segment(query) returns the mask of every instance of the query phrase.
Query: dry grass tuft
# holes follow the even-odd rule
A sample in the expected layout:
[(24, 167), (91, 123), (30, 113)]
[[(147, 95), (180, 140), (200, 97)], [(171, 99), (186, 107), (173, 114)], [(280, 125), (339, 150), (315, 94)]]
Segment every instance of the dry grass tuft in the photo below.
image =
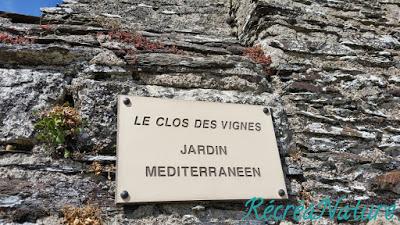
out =
[(68, 206), (63, 209), (64, 219), (64, 224), (69, 225), (101, 225), (103, 224), (100, 217), (100, 209), (90, 205), (80, 208), (75, 207), (71, 206)]
[(103, 167), (99, 162), (96, 161), (94, 162), (89, 166), (91, 167), (88, 169), (96, 175), (100, 175), (102, 173)]

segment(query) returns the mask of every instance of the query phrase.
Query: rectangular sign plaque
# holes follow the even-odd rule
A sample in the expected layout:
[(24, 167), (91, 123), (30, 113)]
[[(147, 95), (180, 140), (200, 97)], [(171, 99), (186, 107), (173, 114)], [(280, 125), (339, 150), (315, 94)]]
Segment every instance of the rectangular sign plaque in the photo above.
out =
[(160, 99), (154, 98), (130, 96), (119, 96), (118, 103), (117, 175), (116, 203), (160, 202), (165, 201), (210, 200), (242, 200), (254, 197), (260, 197), (268, 199), (278, 199), (287, 198), (287, 193), (273, 126), (271, 114), (261, 106)]

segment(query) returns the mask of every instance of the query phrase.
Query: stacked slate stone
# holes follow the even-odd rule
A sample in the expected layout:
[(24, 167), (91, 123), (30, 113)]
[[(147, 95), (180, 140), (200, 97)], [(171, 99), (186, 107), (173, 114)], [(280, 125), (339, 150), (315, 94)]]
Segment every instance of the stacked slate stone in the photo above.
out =
[[(64, 206), (83, 207), (91, 204), (99, 209), (103, 224), (266, 224), (253, 218), (242, 222), (244, 202), (199, 202), (144, 204), (129, 206), (114, 205), (115, 188), (114, 169), (116, 145), (117, 95), (122, 94), (163, 98), (261, 105), (273, 107), (276, 132), (290, 197), (283, 205), (305, 199), (308, 203), (317, 202), (327, 196), (334, 198), (346, 195), (345, 201), (351, 203), (361, 198), (364, 204), (400, 204), (400, 0), (313, 1), (303, 0), (196, 0), (149, 0), (65, 0), (59, 7), (43, 9), (44, 15), (40, 18), (3, 13), (0, 18), (0, 224), (22, 224), (26, 222), (37, 224), (63, 224)], [(36, 113), (66, 103), (75, 108), (86, 122), (76, 154), (70, 159), (54, 158), (46, 147), (35, 139), (35, 127)], [(251, 46), (259, 46), (273, 59), (269, 69), (244, 53)], [(317, 224), (364, 224), (357, 222), (330, 221), (327, 216)], [(98, 170), (93, 170), (93, 161), (101, 165)]]

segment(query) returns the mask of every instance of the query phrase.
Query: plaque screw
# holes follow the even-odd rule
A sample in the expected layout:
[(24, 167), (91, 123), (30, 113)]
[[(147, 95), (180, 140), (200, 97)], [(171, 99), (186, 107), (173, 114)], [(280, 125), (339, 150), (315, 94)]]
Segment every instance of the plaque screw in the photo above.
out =
[(281, 188), (278, 192), (279, 196), (280, 196), (282, 197), (286, 195), (285, 191), (282, 189)]
[(122, 191), (120, 195), (122, 199), (125, 199), (129, 197), (129, 195), (128, 191)]
[(130, 99), (129, 98), (125, 98), (123, 101), (123, 102), (125, 105), (129, 105), (130, 103)]
[(264, 107), (263, 112), (268, 115), (270, 112), (269, 108), (265, 108)]

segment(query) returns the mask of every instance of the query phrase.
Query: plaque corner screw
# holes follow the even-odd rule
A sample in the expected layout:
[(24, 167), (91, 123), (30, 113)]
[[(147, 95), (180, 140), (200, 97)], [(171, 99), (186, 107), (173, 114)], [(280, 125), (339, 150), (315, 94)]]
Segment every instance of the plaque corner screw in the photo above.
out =
[(267, 107), (266, 106), (263, 110), (264, 113), (268, 115), (270, 113), (270, 109)]
[(281, 196), (282, 197), (286, 195), (286, 192), (282, 189), (281, 188), (278, 192), (279, 196)]
[(125, 190), (121, 192), (120, 195), (122, 199), (125, 199), (129, 197), (129, 195), (128, 191)]
[(124, 104), (128, 106), (131, 102), (129, 98), (125, 98), (123, 101)]

